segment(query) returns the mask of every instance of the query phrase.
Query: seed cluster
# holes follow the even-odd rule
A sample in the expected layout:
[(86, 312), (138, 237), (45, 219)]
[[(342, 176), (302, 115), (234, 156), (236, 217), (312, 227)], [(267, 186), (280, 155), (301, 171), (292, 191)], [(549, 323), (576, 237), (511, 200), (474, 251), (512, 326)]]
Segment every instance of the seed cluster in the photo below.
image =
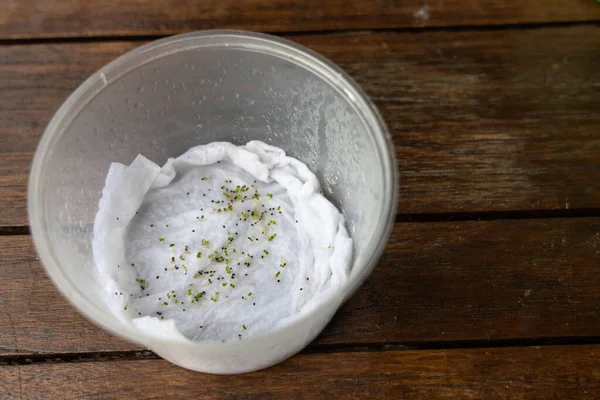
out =
[[(215, 198), (210, 200), (209, 208), (199, 208), (195, 223), (200, 224), (205, 223), (209, 216), (222, 214), (226, 217), (231, 230), (226, 230), (227, 238), (224, 243), (216, 243), (218, 239), (200, 236), (195, 244), (181, 245), (166, 235), (157, 238), (160, 245), (164, 244), (166, 250), (170, 253), (164, 267), (163, 275), (181, 274), (185, 275), (192, 274), (194, 281), (188, 285), (186, 289), (175, 288), (157, 295), (157, 304), (168, 309), (173, 306), (181, 307), (183, 312), (187, 310), (180, 306), (199, 307), (205, 299), (214, 303), (227, 299), (236, 286), (239, 276), (236, 270), (240, 268), (286, 268), (287, 264), (284, 260), (271, 260), (270, 253), (266, 245), (278, 240), (276, 229), (278, 224), (277, 217), (283, 213), (280, 204), (273, 207), (267, 206), (275, 201), (272, 193), (263, 193), (254, 185), (233, 185), (232, 180), (225, 180), (220, 187), (220, 192), (214, 197), (214, 191), (208, 195)], [(259, 254), (246, 253), (238, 245), (240, 232), (235, 231), (241, 222), (248, 222), (252, 231), (250, 236), (245, 237)], [(139, 298), (151, 296), (144, 291), (150, 290), (152, 285), (145, 279), (135, 278), (141, 292)], [(278, 269), (274, 274), (273, 280), (280, 284), (283, 277)], [(257, 297), (251, 291), (237, 298), (243, 300)], [(203, 232), (201, 225), (190, 227), (192, 233)], [(157, 316), (164, 320), (164, 311), (156, 311)], [(204, 176), (201, 181), (211, 181), (211, 176)], [(260, 256), (261, 262), (255, 262), (255, 255)], [(242, 332), (247, 330), (246, 325), (242, 325)], [(159, 273), (154, 279), (158, 280), (162, 277)], [(207, 193), (201, 193), (202, 197), (206, 197)], [(222, 225), (222, 229), (227, 229), (227, 225)], [(150, 224), (150, 228), (154, 228), (155, 224)], [(186, 197), (191, 192), (185, 192)]]

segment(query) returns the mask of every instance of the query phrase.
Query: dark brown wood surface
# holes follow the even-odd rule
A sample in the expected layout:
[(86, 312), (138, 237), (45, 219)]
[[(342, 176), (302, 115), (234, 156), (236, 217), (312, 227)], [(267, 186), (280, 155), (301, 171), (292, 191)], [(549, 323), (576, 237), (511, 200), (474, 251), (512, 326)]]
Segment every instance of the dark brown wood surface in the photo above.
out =
[(300, 355), (268, 370), (231, 377), (199, 374), (181, 369), (163, 360), (119, 361), (43, 364), (0, 367), (0, 392), (11, 398), (42, 398), (154, 399), (165, 398), (188, 399), (210, 398), (229, 399), (271, 399), (290, 398), (307, 399), (340, 398), (365, 399), (397, 398), (473, 399), (477, 398), (596, 399), (600, 389), (600, 372), (598, 365), (600, 345), (562, 346), (414, 351), (358, 352)]
[[(0, 359), (0, 399), (145, 398), (494, 398), (595, 399), (600, 397), (600, 272), (600, 161), (600, 4), (592, 0), (494, 0), (244, 1), (130, 0), (102, 1), (0, 0)], [(279, 33), (330, 58), (355, 78), (380, 108), (393, 136), (400, 175), (399, 212), (388, 246), (372, 275), (309, 348), (284, 363), (260, 372), (227, 377), (198, 374), (174, 366), (136, 344), (126, 343), (91, 323), (61, 296), (46, 276), (27, 233), (26, 196), (29, 166), (44, 127), (65, 98), (92, 72), (118, 56), (154, 38), (175, 33), (207, 28), (256, 30)]]
[[(384, 255), (372, 275), (360, 290), (342, 309), (313, 345), (319, 347), (363, 344), (375, 347), (388, 344), (419, 345), (430, 342), (512, 340), (545, 337), (577, 337), (600, 336), (600, 276), (597, 272), (600, 255), (600, 218), (412, 223), (397, 223)], [(87, 321), (58, 293), (44, 273), (28, 236), (0, 236), (0, 248), (5, 249), (0, 269), (4, 289), (0, 294), (0, 356), (116, 351), (141, 349), (115, 338)]]
[(153, 2), (141, 2), (137, 0), (119, 0), (111, 2), (104, 0), (70, 0), (58, 1), (36, 0), (25, 2), (17, 0), (4, 0), (0, 17), (0, 39), (15, 38), (54, 38), (100, 36), (149, 35), (169, 35), (185, 31), (218, 28), (255, 30), (273, 32), (286, 32), (316, 30), (362, 29), (434, 26), (487, 25), (586, 21), (600, 20), (600, 12), (592, 0), (572, 0), (568, 2), (557, 0), (490, 0), (485, 2), (474, 0), (367, 0), (336, 0), (322, 1), (280, 0), (263, 1), (209, 0), (192, 2), (185, 0), (173, 0)]
[[(292, 39), (322, 53), (336, 62), (358, 81), (379, 106), (394, 138), (400, 175), (399, 212), (403, 214), (595, 208), (600, 204), (600, 192), (595, 187), (600, 178), (599, 150), (600, 90), (600, 26), (585, 26), (484, 32), (364, 33), (299, 36)], [(29, 163), (46, 123), (71, 91), (96, 69), (143, 42), (93, 42), (83, 43), (0, 46), (0, 226), (27, 226), (25, 195)]]

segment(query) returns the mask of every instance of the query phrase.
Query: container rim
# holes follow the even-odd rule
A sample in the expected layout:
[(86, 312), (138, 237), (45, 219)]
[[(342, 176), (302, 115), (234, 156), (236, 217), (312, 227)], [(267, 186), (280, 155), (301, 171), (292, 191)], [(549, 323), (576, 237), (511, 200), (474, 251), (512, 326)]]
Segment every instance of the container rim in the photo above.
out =
[(370, 241), (365, 252), (367, 256), (360, 275), (354, 275), (339, 289), (344, 295), (342, 300), (330, 296), (316, 308), (322, 308), (339, 301), (336, 307), (348, 299), (372, 270), (384, 249), (396, 212), (397, 173), (393, 145), (387, 128), (376, 107), (359, 86), (341, 69), (321, 55), (303, 46), (288, 40), (265, 34), (232, 30), (208, 30), (178, 35), (154, 41), (127, 52), (98, 70), (87, 79), (67, 98), (46, 127), (33, 159), (28, 188), (28, 213), (33, 241), (46, 272), (60, 292), (86, 317), (112, 333), (127, 340), (144, 344), (153, 343), (185, 345), (200, 348), (228, 347), (234, 349), (269, 341), (272, 336), (293, 332), (296, 327), (310, 320), (315, 311), (304, 314), (285, 327), (276, 329), (269, 335), (248, 338), (241, 343), (234, 341), (208, 341), (196, 342), (171, 338), (157, 338), (124, 323), (116, 327), (113, 319), (103, 310), (86, 298), (62, 271), (52, 246), (43, 201), (43, 177), (47, 171), (44, 167), (48, 160), (48, 150), (57, 144), (65, 128), (86, 104), (111, 83), (147, 62), (179, 52), (202, 47), (238, 47), (277, 56), (306, 68), (318, 75), (343, 93), (371, 130), (380, 158), (386, 190), (383, 194), (384, 206), (379, 216), (376, 233)]

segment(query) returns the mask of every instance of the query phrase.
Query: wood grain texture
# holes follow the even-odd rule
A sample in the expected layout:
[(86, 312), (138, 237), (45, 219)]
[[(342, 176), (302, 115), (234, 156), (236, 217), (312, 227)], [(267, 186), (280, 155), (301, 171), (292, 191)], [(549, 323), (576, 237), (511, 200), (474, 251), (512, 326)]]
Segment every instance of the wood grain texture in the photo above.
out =
[[(410, 223), (396, 224), (384, 255), (371, 276), (357, 293), (339, 312), (314, 345), (329, 345), (398, 343), (407, 345), (433, 341), (455, 341), (555, 337), (600, 336), (600, 275), (596, 272), (600, 254), (600, 218), (562, 219), (444, 223)], [(0, 271), (4, 288), (0, 293), (0, 356), (53, 353), (95, 352), (140, 349), (111, 336), (84, 319), (57, 291), (46, 277), (28, 236), (0, 237), (4, 257), (0, 261)]]
[(301, 399), (344, 398), (358, 399), (363, 398), (458, 398), (463, 399), (486, 398), (519, 398), (594, 399), (600, 389), (600, 373), (597, 367), (600, 354), (600, 346), (568, 346), (412, 351), (366, 352), (299, 355), (267, 370), (235, 376), (221, 376), (201, 374), (185, 370), (162, 360), (43, 364), (0, 367), (0, 392), (9, 398), (27, 398), (64, 399), (66, 394), (71, 398), (94, 398), (111, 399), (124, 398), (147, 399), (166, 398), (189, 399), (208, 398), (231, 399), (256, 399), (297, 398)]
[(118, 0), (110, 3), (105, 0), (67, 0), (59, 2), (41, 0), (25, 3), (18, 0), (6, 0), (3, 4), (3, 11), (0, 15), (0, 39), (136, 35), (168, 35), (192, 30), (211, 29), (240, 29), (275, 32), (322, 30), (390, 28), (404, 27), (536, 23), (600, 20), (600, 11), (592, 0), (574, 0), (567, 3), (559, 0), (539, 0), (524, 2), (517, 0), (495, 0), (483, 2), (472, 0), (413, 0), (399, 1), (391, 0), (349, 1), (335, 0), (325, 1), (274, 0), (267, 2), (258, 0), (238, 1), (233, 0), (192, 2), (184, 0), (171, 0), (159, 2), (145, 2), (137, 0)]
[[(394, 139), (400, 175), (399, 209), (400, 213), (428, 213), (577, 208), (591, 208), (600, 206), (600, 191), (595, 189), (600, 177), (600, 168), (597, 155), (600, 149), (600, 57), (600, 26), (488, 32), (456, 32), (345, 34), (293, 37), (296, 41), (322, 53), (336, 62), (358, 81), (379, 106)], [(26, 168), (45, 125), (64, 99), (92, 72), (115, 57), (141, 44), (137, 42), (95, 42), (0, 47), (0, 214), (0, 226), (26, 225)]]

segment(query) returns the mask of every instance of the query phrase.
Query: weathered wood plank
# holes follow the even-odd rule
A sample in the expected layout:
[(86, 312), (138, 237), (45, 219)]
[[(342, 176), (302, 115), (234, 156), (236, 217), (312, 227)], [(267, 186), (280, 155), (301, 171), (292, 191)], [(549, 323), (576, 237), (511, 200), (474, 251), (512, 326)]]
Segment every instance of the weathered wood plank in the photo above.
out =
[[(600, 27), (591, 27), (485, 32), (455, 32), (352, 34), (293, 37), (297, 41), (328, 56), (348, 71), (376, 101), (389, 125), (396, 147), (400, 177), (399, 212), (404, 213), (469, 212), (473, 211), (584, 208), (600, 206), (600, 191), (595, 189), (600, 177), (600, 166), (597, 155), (600, 150), (600, 61)], [(27, 225), (25, 201), (27, 166), (45, 125), (68, 94), (89, 74), (115, 57), (137, 46), (142, 42), (80, 43), (0, 47), (0, 166), (2, 174), (0, 185), (0, 226)]]
[[(343, 307), (321, 336), (315, 341), (315, 345), (338, 345), (364, 343), (392, 343), (417, 344), (421, 342), (442, 341), (498, 340), (523, 338), (595, 336), (600, 332), (600, 275), (596, 272), (600, 254), (600, 218), (562, 219), (441, 223), (405, 223), (396, 225), (385, 253), (372, 275), (352, 299)], [(0, 268), (3, 284), (0, 301), (0, 355), (117, 351), (140, 349), (111, 336), (84, 319), (57, 291), (45, 275), (28, 236), (0, 236), (0, 247), (3, 251)]]
[(589, 21), (600, 19), (600, 11), (593, 1), (580, 0), (567, 2), (557, 0), (511, 1), (439, 0), (383, 1), (331, 0), (324, 2), (289, 0), (273, 0), (268, 2), (253, 0), (241, 2), (232, 0), (193, 2), (182, 0), (171, 0), (160, 2), (141, 2), (134, 0), (121, 0), (110, 2), (103, 0), (69, 0), (58, 2), (41, 0), (25, 3), (15, 0), (6, 0), (0, 15), (0, 39), (140, 35), (168, 35), (192, 30), (211, 29), (241, 29), (274, 32), (318, 30), (361, 29), (431, 26), (486, 25)]
[(267, 370), (235, 376), (218, 376), (191, 372), (161, 360), (94, 362), (21, 365), (0, 367), (0, 392), (10, 398), (31, 398), (62, 399), (66, 397), (111, 399), (122, 398), (150, 399), (162, 398), (196, 399), (201, 398), (235, 399), (276, 398), (300, 398), (304, 399), (341, 398), (527, 398), (594, 399), (600, 389), (600, 373), (597, 367), (600, 345), (506, 348), (309, 354), (299, 355)]

